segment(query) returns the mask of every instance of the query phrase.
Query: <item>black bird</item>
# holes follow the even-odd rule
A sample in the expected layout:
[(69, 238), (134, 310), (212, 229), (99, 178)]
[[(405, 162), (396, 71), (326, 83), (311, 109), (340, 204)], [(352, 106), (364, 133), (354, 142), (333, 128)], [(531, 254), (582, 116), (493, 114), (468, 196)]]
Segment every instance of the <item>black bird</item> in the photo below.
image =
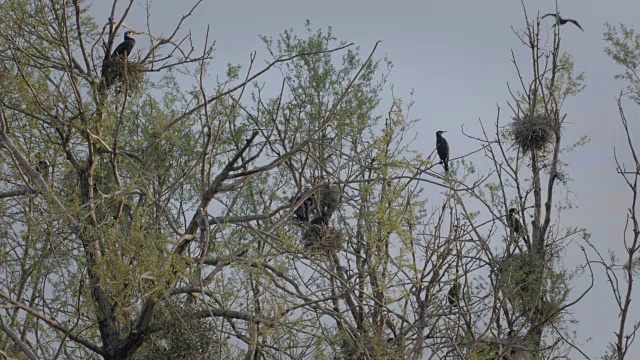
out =
[(508, 213), (506, 217), (509, 228), (513, 231), (516, 235), (521, 237), (525, 243), (528, 249), (530, 248), (530, 242), (527, 234), (523, 226), (519, 220), (515, 215), (517, 210), (515, 208), (511, 208)]
[[(297, 219), (300, 223), (305, 223), (309, 222), (311, 215), (310, 213), (314, 206), (314, 201), (313, 197), (308, 197), (299, 207), (295, 209), (294, 214)], [(298, 201), (297, 197), (294, 202)]]
[(459, 283), (454, 283), (456, 284), (452, 285), (448, 292), (447, 296), (448, 304), (452, 306), (456, 304), (458, 300), (458, 293)]
[(330, 216), (328, 216), (324, 214), (323, 214), (316, 217), (310, 221), (310, 224), (324, 227), (324, 226), (328, 225), (328, 224), (330, 220)]
[(556, 19), (556, 24), (552, 25), (555, 27), (558, 23), (562, 26), (568, 22), (575, 24), (580, 30), (584, 31), (583, 29), (577, 21), (572, 19), (567, 19), (560, 17), (558, 14), (550, 13), (545, 15), (540, 19), (544, 19), (546, 17), (550, 16), (554, 16)]
[(118, 45), (111, 55), (111, 59), (117, 56), (123, 56), (127, 59), (131, 52), (135, 45), (135, 39), (132, 37), (133, 33), (132, 31), (126, 31), (124, 34), (124, 41)]
[(309, 222), (314, 225), (327, 226), (333, 214), (338, 208), (340, 204), (342, 195), (340, 187), (333, 183), (332, 185), (326, 186), (320, 189), (317, 196), (317, 204), (313, 204), (315, 212), (318, 215)]
[[(310, 223), (314, 225), (327, 225), (329, 222), (332, 215), (338, 208), (341, 201), (341, 190), (339, 186), (335, 184), (331, 184), (321, 188), (315, 193), (310, 196), (294, 211), (294, 215), (300, 223)], [(300, 198), (295, 198), (292, 202), (297, 202)]]
[(436, 146), (437, 152), (445, 171), (448, 172), (449, 168), (448, 164), (449, 158), (449, 146), (445, 138), (440, 135), (446, 131), (437, 131), (436, 134), (437, 139)]
[(37, 153), (36, 156), (35, 170), (46, 180), (48, 178), (50, 170), (50, 166), (49, 162), (45, 159), (41, 153)]

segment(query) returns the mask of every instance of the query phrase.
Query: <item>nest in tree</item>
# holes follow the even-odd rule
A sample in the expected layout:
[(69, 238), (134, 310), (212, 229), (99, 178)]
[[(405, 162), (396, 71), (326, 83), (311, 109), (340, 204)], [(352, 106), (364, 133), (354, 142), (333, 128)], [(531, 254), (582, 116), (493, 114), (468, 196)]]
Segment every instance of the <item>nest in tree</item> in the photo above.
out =
[(527, 253), (518, 253), (503, 259), (498, 265), (498, 279), (497, 283), (499, 288), (514, 307), (515, 311), (523, 313), (527, 313), (534, 311), (538, 317), (551, 321), (559, 311), (560, 302), (556, 300), (547, 300), (544, 289), (544, 280), (542, 276), (543, 263), (538, 255)]
[[(302, 229), (302, 242), (306, 250), (316, 253), (332, 254), (338, 252), (342, 247), (344, 240), (340, 232), (329, 226), (332, 215), (340, 206), (342, 195), (340, 187), (336, 184), (322, 186), (304, 200), (294, 211), (294, 215)], [(301, 197), (296, 197), (292, 199), (293, 204), (299, 202)], [(306, 189), (305, 193), (308, 193), (310, 189)]]
[[(146, 343), (135, 359), (166, 359), (170, 358), (179, 359), (197, 359), (206, 358), (207, 352), (212, 346), (222, 346), (213, 334), (217, 331), (212, 322), (198, 315), (199, 312), (207, 310), (193, 305), (182, 306), (172, 300), (172, 311), (159, 312), (154, 315), (154, 323), (160, 330), (149, 335)], [(186, 301), (191, 302), (192, 298)]]
[(341, 250), (344, 240), (343, 234), (333, 228), (326, 226), (310, 224), (304, 224), (302, 232), (302, 242), (306, 250), (315, 253), (321, 253), (332, 254)]
[(335, 184), (331, 184), (333, 185), (322, 187), (318, 192), (319, 202), (322, 206), (321, 211), (331, 211), (331, 215), (339, 206), (341, 202), (342, 198), (342, 192), (339, 186)]
[(376, 359), (387, 359), (389, 360), (404, 359), (404, 352), (398, 348), (398, 344), (394, 344), (396, 339), (392, 338), (361, 336), (358, 342), (350, 338), (345, 335), (341, 335), (338, 339), (342, 338), (339, 346), (340, 350), (339, 353), (341, 357), (335, 356), (334, 359), (339, 358), (343, 360)]
[(547, 319), (547, 321), (552, 321), (560, 311), (560, 303), (556, 301), (544, 299), (540, 299), (539, 305), (536, 309), (538, 312), (538, 316), (543, 319)]
[(502, 339), (490, 337), (481, 338), (471, 350), (469, 358), (480, 358), (484, 359), (488, 358), (492, 359), (497, 358), (501, 359), (524, 360), (535, 359), (534, 352), (529, 350), (530, 346), (529, 346), (526, 338), (522, 336), (516, 336), (514, 337), (507, 337)]
[[(322, 222), (327, 223), (333, 214), (339, 207), (341, 200), (342, 194), (339, 186), (333, 184), (329, 186), (323, 186), (312, 194), (297, 208), (295, 210), (294, 214), (299, 222), (304, 223), (318, 221), (322, 218)], [(292, 199), (294, 203), (298, 201), (300, 197)], [(310, 189), (305, 189), (306, 193)]]
[(502, 260), (498, 266), (498, 284), (507, 296), (511, 298), (518, 294), (530, 294), (537, 295), (536, 288), (540, 286), (539, 282), (535, 281), (538, 277), (540, 266), (537, 255), (528, 253), (516, 253)]
[(121, 56), (116, 56), (108, 59), (103, 63), (102, 74), (104, 85), (108, 88), (115, 84), (121, 83), (128, 87), (129, 91), (135, 92), (140, 90), (145, 79), (145, 73), (146, 69), (144, 65), (140, 63), (130, 61)]
[(524, 152), (534, 151), (537, 152), (546, 149), (554, 139), (555, 129), (555, 121), (550, 116), (539, 114), (541, 115), (527, 115), (523, 117), (514, 118), (511, 127), (515, 144)]

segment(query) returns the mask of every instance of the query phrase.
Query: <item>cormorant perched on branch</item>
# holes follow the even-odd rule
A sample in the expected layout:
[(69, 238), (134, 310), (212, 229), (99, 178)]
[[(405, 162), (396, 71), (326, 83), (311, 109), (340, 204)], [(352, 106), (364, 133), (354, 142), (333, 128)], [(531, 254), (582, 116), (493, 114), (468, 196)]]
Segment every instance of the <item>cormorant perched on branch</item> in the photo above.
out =
[(124, 34), (124, 41), (118, 45), (111, 55), (112, 58), (118, 56), (123, 56), (127, 59), (131, 52), (135, 45), (135, 40), (132, 36), (134, 33), (131, 31), (126, 31)]
[(445, 138), (443, 138), (441, 134), (447, 131), (437, 131), (436, 134), (437, 140), (436, 147), (438, 155), (444, 168), (445, 172), (448, 172), (449, 168), (448, 164), (449, 158), (449, 146)]
[[(116, 83), (121, 81), (124, 77), (124, 72), (125, 64), (135, 45), (135, 39), (131, 36), (135, 33), (132, 31), (126, 31), (124, 34), (124, 41), (118, 45), (111, 55), (112, 56), (106, 56), (103, 62), (102, 69), (102, 80), (98, 89), (101, 94), (106, 94), (106, 90)], [(108, 49), (106, 43), (103, 43), (106, 52)]]
[(552, 25), (555, 27), (559, 22), (560, 25), (564, 25), (568, 22), (575, 24), (580, 30), (584, 31), (583, 29), (577, 21), (572, 19), (567, 19), (560, 17), (560, 15), (552, 13), (550, 13), (545, 15), (540, 19), (544, 19), (546, 17), (550, 16), (554, 16), (556, 19), (556, 24)]
[(456, 282), (454, 285), (452, 285), (448, 292), (447, 296), (448, 304), (452, 306), (456, 304), (458, 300), (459, 283)]
[(508, 213), (506, 217), (509, 228), (513, 231), (516, 235), (521, 237), (525, 243), (528, 249), (530, 249), (530, 242), (527, 234), (523, 226), (515, 214), (517, 210), (515, 208), (511, 208)]
[(335, 184), (322, 187), (316, 192), (306, 199), (294, 212), (296, 219), (301, 223), (310, 223), (314, 225), (327, 225), (332, 215), (338, 209), (341, 199), (341, 190), (339, 186)]
[(41, 153), (37, 153), (35, 159), (36, 157), (35, 169), (45, 180), (48, 178), (50, 170), (50, 166), (49, 162), (45, 159)]
[(313, 204), (314, 202), (312, 197), (308, 197), (299, 207), (295, 209), (294, 214), (296, 218), (299, 222), (304, 223), (309, 222), (310, 214), (310, 212), (314, 205)]

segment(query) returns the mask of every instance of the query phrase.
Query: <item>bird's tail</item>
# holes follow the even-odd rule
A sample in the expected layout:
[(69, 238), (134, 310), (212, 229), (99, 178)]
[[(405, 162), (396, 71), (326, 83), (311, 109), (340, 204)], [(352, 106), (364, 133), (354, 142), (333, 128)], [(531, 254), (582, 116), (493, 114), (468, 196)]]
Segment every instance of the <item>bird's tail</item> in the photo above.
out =
[(528, 235), (522, 234), (524, 235), (521, 235), (522, 238), (525, 243), (525, 244), (527, 247), (527, 249), (531, 249), (531, 243), (529, 238)]
[(444, 161), (443, 163), (444, 171), (446, 172), (450, 171), (449, 170), (448, 162)]

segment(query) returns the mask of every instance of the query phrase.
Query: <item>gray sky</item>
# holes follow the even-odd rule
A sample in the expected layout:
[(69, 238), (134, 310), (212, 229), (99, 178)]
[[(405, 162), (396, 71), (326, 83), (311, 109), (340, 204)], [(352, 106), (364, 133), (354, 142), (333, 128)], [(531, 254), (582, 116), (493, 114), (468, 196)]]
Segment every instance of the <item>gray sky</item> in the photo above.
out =
[[(475, 131), (479, 117), (488, 125), (494, 122), (497, 104), (502, 107), (504, 123), (510, 114), (506, 102), (509, 98), (506, 82), (516, 85), (515, 71), (510, 61), (510, 49), (526, 56), (510, 27), (523, 28), (524, 22), (521, 2), (516, 0), (451, 1), (385, 1), (325, 0), (205, 1), (183, 27), (203, 35), (207, 25), (211, 25), (211, 36), (216, 42), (216, 63), (221, 71), (227, 63), (248, 64), (249, 53), (257, 49), (260, 61), (266, 57), (259, 34), (276, 36), (284, 29), (293, 28), (301, 32), (304, 19), (310, 19), (314, 28), (331, 26), (339, 39), (356, 43), (366, 55), (377, 40), (382, 40), (378, 55), (386, 54), (395, 65), (390, 77), (396, 96), (407, 98), (411, 89), (415, 90), (414, 99), (416, 103), (411, 115), (422, 120), (416, 129), (425, 140), (417, 143), (417, 149), (429, 153), (435, 145), (435, 130), (446, 130), (453, 158), (473, 149), (477, 146), (461, 134), (461, 125), (466, 124), (465, 131)], [(570, 124), (566, 130), (565, 146), (586, 134), (592, 142), (565, 158), (572, 183), (570, 197), (578, 207), (569, 211), (563, 220), (566, 225), (585, 227), (593, 234), (592, 240), (604, 251), (608, 247), (620, 248), (625, 209), (630, 205), (628, 192), (615, 172), (612, 147), (616, 143), (620, 151), (626, 151), (621, 124), (614, 99), (624, 85), (612, 77), (622, 70), (603, 53), (604, 22), (623, 23), (639, 27), (640, 0), (597, 1), (593, 0), (565, 0), (559, 2), (560, 14), (579, 20), (585, 31), (567, 25), (562, 28), (563, 50), (573, 55), (577, 70), (585, 72), (587, 89), (577, 97), (571, 99), (563, 106)], [(574, 316), (580, 322), (578, 338), (590, 357), (601, 357), (608, 341), (613, 339), (618, 314), (602, 272), (597, 271), (596, 285), (586, 299), (574, 308)], [(152, 6), (151, 28), (154, 32), (167, 34), (193, 1), (155, 0)], [(551, 0), (527, 0), (525, 4), (530, 14), (554, 12), (556, 3)], [(127, 24), (138, 30), (145, 29), (145, 10), (141, 2), (135, 5)], [(636, 139), (640, 139), (639, 110), (628, 103), (627, 112)], [(566, 263), (569, 267), (582, 261), (574, 246), (566, 255)], [(107, 14), (103, 7), (111, 2), (96, 2), (93, 14)], [(640, 304), (635, 300), (636, 310), (631, 320), (640, 318)], [(640, 358), (640, 345), (636, 345), (630, 358)], [(576, 290), (584, 288), (584, 282), (576, 282)], [(96, 21), (106, 21), (107, 15), (101, 16)], [(640, 291), (636, 291), (633, 299), (639, 299)]]

